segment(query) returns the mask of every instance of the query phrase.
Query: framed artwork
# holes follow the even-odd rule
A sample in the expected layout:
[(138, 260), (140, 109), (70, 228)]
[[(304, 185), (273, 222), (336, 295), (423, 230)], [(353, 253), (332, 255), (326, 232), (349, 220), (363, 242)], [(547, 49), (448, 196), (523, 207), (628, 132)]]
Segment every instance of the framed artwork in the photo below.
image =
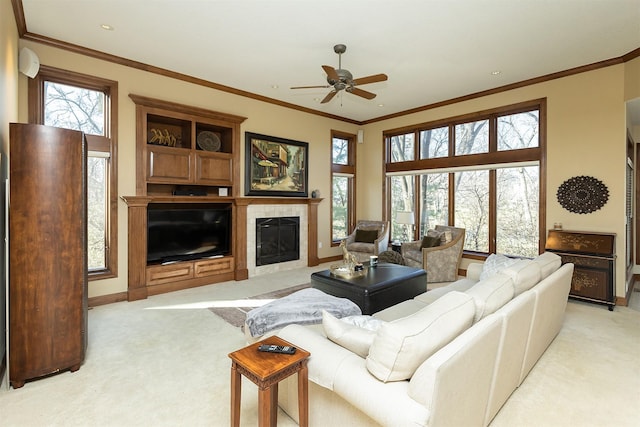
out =
[(308, 197), (308, 143), (253, 133), (245, 132), (245, 141), (246, 145), (245, 154), (245, 195), (250, 196), (271, 196)]

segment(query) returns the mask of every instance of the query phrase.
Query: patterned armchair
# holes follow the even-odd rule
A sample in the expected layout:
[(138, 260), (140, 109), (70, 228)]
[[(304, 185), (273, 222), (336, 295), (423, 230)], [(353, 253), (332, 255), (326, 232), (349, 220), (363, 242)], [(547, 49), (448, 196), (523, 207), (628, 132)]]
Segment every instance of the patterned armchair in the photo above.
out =
[(427, 273), (427, 283), (456, 281), (458, 277), (458, 269), (462, 255), (465, 235), (465, 229), (447, 226), (436, 225), (435, 231), (446, 236), (450, 233), (451, 239), (437, 246), (431, 247), (422, 247), (423, 240), (401, 244), (401, 253), (404, 258), (406, 265), (414, 267), (423, 268)]
[(381, 221), (359, 220), (353, 232), (345, 238), (346, 249), (351, 253), (357, 257), (360, 262), (369, 261), (369, 257), (373, 255), (378, 255), (387, 250), (389, 237), (389, 222)]

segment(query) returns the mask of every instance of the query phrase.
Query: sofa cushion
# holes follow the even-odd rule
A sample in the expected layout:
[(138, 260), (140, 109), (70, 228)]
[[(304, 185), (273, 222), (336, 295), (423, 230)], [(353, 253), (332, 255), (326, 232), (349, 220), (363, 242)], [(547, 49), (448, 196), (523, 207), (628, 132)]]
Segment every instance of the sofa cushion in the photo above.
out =
[(479, 281), (465, 278), (463, 278), (456, 281), (445, 286), (443, 286), (430, 290), (415, 297), (414, 299), (426, 305), (430, 304), (444, 295), (449, 292), (454, 291), (465, 292), (477, 283)]
[(532, 260), (540, 266), (541, 272), (541, 281), (547, 277), (556, 270), (560, 268), (562, 261), (560, 256), (554, 253), (550, 252), (545, 252)]
[(376, 318), (387, 322), (397, 320), (401, 318), (409, 316), (415, 313), (426, 306), (426, 304), (414, 298), (414, 299), (407, 300), (391, 306), (375, 313), (372, 315)]
[(513, 281), (510, 276), (498, 273), (487, 279), (479, 282), (469, 289), (466, 293), (474, 298), (476, 309), (474, 323), (499, 309), (513, 298), (515, 291)]
[(471, 296), (460, 292), (452, 291), (412, 315), (390, 322), (383, 324), (378, 331), (369, 350), (366, 362), (366, 366), (370, 373), (383, 382), (403, 380), (409, 379), (420, 365), (435, 352), (447, 344), (462, 332), (471, 326), (475, 313), (475, 305)]
[(343, 347), (364, 358), (368, 355), (370, 347), (376, 335), (376, 330), (382, 323), (382, 321), (375, 319), (367, 321), (355, 321), (364, 326), (359, 326), (337, 318), (329, 313), (325, 309), (322, 312), (322, 322), (325, 333), (330, 340)]
[(378, 236), (378, 230), (373, 230), (357, 229), (355, 233), (355, 242), (368, 243), (374, 243)]
[(541, 280), (541, 270), (539, 264), (527, 259), (521, 259), (512, 265), (501, 270), (501, 273), (511, 277), (513, 281), (515, 290), (514, 297), (531, 288)]
[(519, 259), (514, 258), (510, 258), (504, 255), (500, 254), (490, 254), (487, 258), (483, 265), (482, 271), (480, 275), (479, 279), (482, 280), (486, 279), (497, 273), (504, 268), (505, 268), (516, 263)]

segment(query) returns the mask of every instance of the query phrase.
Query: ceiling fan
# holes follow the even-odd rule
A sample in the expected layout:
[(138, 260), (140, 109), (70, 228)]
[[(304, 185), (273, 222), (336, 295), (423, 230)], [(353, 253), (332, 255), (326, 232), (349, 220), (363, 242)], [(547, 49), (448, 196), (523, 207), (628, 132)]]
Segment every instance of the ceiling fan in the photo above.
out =
[(326, 65), (321, 66), (326, 73), (328, 85), (312, 86), (301, 86), (291, 87), (291, 89), (322, 88), (333, 88), (320, 103), (328, 103), (336, 94), (342, 90), (370, 100), (376, 97), (376, 94), (364, 90), (357, 87), (361, 85), (385, 81), (388, 79), (387, 74), (376, 74), (365, 77), (354, 79), (351, 72), (341, 67), (341, 56), (346, 50), (346, 45), (342, 44), (338, 44), (334, 46), (334, 52), (339, 55), (339, 69)]

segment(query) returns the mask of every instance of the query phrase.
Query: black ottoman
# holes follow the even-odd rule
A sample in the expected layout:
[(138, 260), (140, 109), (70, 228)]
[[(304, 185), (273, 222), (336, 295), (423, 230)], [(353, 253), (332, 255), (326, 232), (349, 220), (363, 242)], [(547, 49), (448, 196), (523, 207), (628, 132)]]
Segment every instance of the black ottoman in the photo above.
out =
[(403, 301), (411, 299), (427, 290), (425, 270), (411, 267), (388, 263), (379, 263), (377, 267), (369, 268), (364, 276), (351, 278), (344, 278), (332, 275), (329, 269), (311, 274), (311, 286), (333, 296), (347, 298), (359, 306), (363, 314), (372, 314)]

